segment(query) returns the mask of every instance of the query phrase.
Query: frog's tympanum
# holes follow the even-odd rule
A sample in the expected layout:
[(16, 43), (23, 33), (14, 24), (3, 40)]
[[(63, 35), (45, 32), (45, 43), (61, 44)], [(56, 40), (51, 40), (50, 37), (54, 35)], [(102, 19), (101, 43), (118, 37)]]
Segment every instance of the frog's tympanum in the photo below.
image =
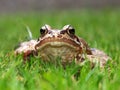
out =
[(87, 60), (94, 64), (97, 63), (99, 63), (100, 67), (104, 67), (107, 61), (110, 60), (110, 57), (106, 55), (103, 51), (94, 48), (90, 48), (85, 40), (75, 35), (75, 29), (70, 25), (65, 25), (61, 30), (57, 29), (53, 29), (48, 25), (44, 25), (40, 30), (40, 37), (36, 40), (32, 40), (24, 42), (23, 41), (15, 51), (15, 55), (22, 54), (24, 55), (24, 60), (26, 60), (30, 59), (30, 56), (39, 57), (40, 57), (40, 61), (41, 60), (52, 62), (56, 62), (57, 59), (60, 58), (62, 64), (65, 65), (71, 63), (74, 59), (76, 63), (81, 64), (85, 62)]

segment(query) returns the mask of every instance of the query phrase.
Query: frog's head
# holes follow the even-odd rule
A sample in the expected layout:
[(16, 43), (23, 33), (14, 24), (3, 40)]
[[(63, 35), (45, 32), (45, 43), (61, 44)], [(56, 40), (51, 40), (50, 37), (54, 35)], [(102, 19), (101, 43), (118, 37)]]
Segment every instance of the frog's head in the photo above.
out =
[(51, 58), (54, 57), (59, 56), (64, 58), (65, 60), (65, 58), (70, 59), (68, 58), (73, 58), (76, 54), (81, 53), (81, 49), (82, 49), (80, 40), (79, 39), (75, 34), (75, 29), (70, 25), (66, 25), (60, 30), (56, 29), (52, 29), (49, 25), (47, 25), (43, 26), (40, 30), (40, 37), (38, 39), (38, 43), (35, 47), (38, 52), (39, 54), (40, 52), (41, 57), (46, 59), (50, 59), (51, 56)]

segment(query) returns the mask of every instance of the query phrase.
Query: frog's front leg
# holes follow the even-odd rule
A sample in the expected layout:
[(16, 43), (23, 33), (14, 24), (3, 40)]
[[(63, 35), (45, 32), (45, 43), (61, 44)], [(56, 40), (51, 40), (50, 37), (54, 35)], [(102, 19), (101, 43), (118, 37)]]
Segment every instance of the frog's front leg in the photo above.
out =
[(23, 56), (24, 62), (28, 61), (29, 59), (30, 61), (30, 57), (33, 57), (38, 55), (38, 53), (34, 50), (29, 50), (25, 52), (24, 51)]
[(23, 54), (24, 63), (25, 62), (27, 61), (25, 60), (30, 60), (30, 56), (36, 56), (37, 54), (37, 50), (36, 52), (35, 45), (37, 44), (37, 40), (32, 40), (28, 41), (20, 43), (17, 49), (16, 48), (14, 52), (17, 56), (19, 54)]

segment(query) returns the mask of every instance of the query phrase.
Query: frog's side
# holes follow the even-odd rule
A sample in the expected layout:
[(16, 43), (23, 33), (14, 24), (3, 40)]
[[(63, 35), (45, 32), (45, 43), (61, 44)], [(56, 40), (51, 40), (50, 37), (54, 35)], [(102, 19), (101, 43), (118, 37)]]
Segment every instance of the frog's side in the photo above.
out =
[(75, 29), (70, 25), (68, 25), (64, 26), (62, 30), (53, 29), (48, 25), (44, 25), (40, 30), (40, 34), (41, 34), (38, 40), (32, 40), (21, 43), (17, 49), (15, 50), (15, 54), (19, 54), (23, 53), (24, 57), (24, 60), (30, 59), (29, 58), (30, 55), (37, 56), (38, 56), (43, 60), (52, 62), (56, 62), (54, 61), (57, 60), (58, 57), (62, 59), (61, 60), (62, 64), (64, 64), (72, 62), (72, 60), (75, 60), (77, 64), (78, 63), (83, 63), (86, 59), (91, 61), (93, 63), (99, 62), (100, 63), (100, 67), (103, 67), (110, 58), (109, 56), (108, 56), (103, 52), (97, 49), (91, 48), (88, 45), (82, 38), (76, 36), (75, 33)]

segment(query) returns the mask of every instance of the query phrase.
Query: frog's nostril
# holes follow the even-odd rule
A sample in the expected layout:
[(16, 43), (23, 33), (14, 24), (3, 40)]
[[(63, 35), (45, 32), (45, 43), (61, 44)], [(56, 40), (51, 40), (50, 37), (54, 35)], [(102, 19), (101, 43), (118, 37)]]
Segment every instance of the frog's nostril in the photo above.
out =
[(59, 34), (57, 37), (60, 38), (63, 36)]
[(48, 34), (52, 34), (52, 31), (49, 31)]
[(55, 38), (55, 35), (51, 36), (54, 38)]

